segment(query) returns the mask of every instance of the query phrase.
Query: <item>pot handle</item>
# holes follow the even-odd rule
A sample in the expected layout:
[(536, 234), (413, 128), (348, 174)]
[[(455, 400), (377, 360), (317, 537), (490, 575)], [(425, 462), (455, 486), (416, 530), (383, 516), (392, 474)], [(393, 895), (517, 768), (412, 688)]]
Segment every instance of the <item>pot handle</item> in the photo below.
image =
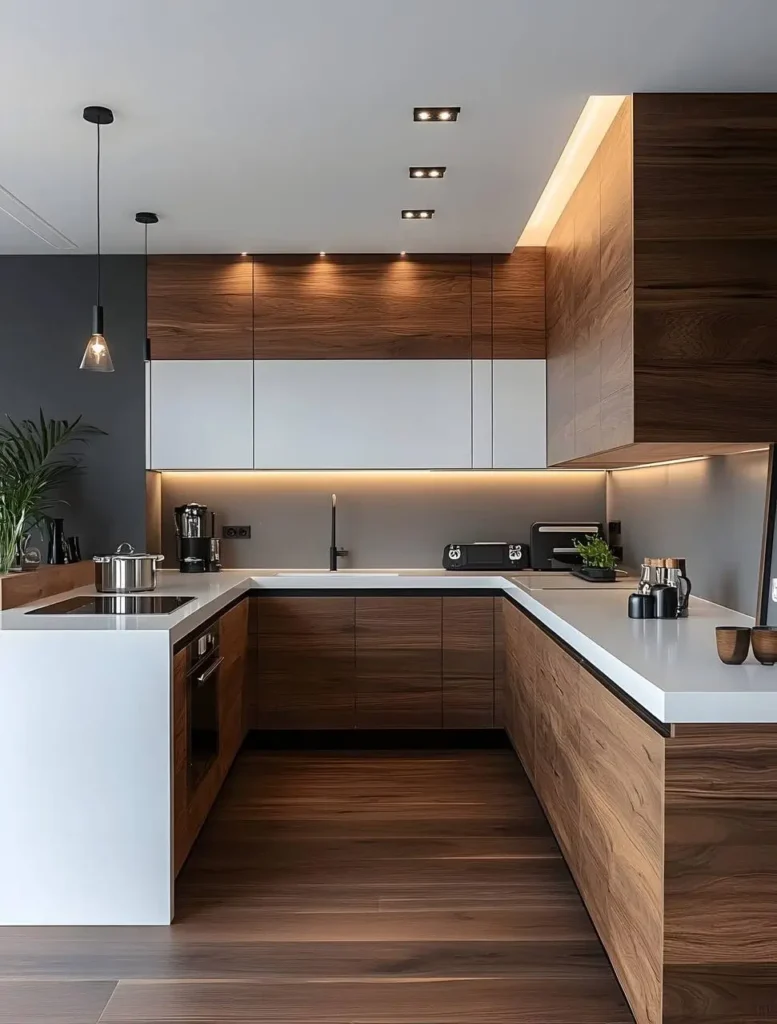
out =
[(127, 542), (123, 542), (116, 548), (115, 554), (133, 554), (135, 549), (131, 543)]
[(152, 556), (155, 562), (159, 562), (163, 561), (165, 556), (161, 554), (157, 555)]

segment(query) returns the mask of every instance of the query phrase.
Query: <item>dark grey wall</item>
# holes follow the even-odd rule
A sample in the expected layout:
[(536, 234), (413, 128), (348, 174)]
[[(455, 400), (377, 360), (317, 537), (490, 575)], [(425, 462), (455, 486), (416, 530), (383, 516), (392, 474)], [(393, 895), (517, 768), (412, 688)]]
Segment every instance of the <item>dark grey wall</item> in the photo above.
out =
[(168, 559), (176, 558), (172, 508), (187, 501), (200, 501), (219, 513), (221, 523), (252, 526), (252, 540), (223, 542), (223, 559), (225, 567), (328, 568), (331, 492), (338, 494), (338, 543), (350, 551), (343, 568), (440, 568), (444, 544), (454, 541), (509, 540), (528, 542), (531, 522), (540, 520), (603, 519), (605, 512), (605, 473), (596, 472), (288, 472), (163, 473), (163, 551)]
[(637, 566), (646, 557), (685, 557), (695, 595), (754, 616), (757, 598), (767, 475), (768, 452), (762, 451), (664, 466), (612, 472), (608, 476), (608, 518), (622, 520), (625, 562)]
[(80, 535), (84, 555), (112, 549), (124, 539), (142, 547), (145, 539), (145, 410), (144, 346), (145, 342), (144, 268), (143, 256), (107, 256), (103, 264), (103, 304), (105, 311), (105, 330), (115, 368), (114, 374), (88, 373), (78, 369), (90, 331), (95, 284), (95, 258), (91, 256), (55, 255), (35, 257), (0, 257), (0, 416), (31, 417), (42, 407), (46, 416), (71, 419), (78, 415), (109, 433), (92, 441), (86, 453), (86, 471), (68, 488), (67, 497), (71, 504), (62, 508), (67, 533)]

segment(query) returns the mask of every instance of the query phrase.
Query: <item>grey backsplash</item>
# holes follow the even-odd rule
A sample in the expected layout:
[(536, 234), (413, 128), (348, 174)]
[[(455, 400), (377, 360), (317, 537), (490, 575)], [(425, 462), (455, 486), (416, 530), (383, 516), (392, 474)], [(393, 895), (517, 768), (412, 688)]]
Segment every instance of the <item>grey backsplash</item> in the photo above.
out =
[(767, 475), (768, 452), (759, 451), (658, 467), (613, 472), (608, 475), (608, 518), (622, 520), (625, 562), (637, 566), (645, 556), (685, 557), (696, 595), (750, 615), (755, 615)]
[(330, 537), (330, 498), (333, 491), (338, 495), (338, 543), (351, 553), (342, 562), (343, 568), (441, 568), (443, 546), (450, 541), (505, 540), (527, 542), (532, 521), (586, 518), (601, 522), (605, 514), (604, 472), (441, 472), (427, 473), (395, 472), (226, 473), (163, 473), (163, 552), (169, 560), (176, 558), (172, 511), (175, 505), (196, 499), (218, 512), (221, 523), (252, 526), (251, 540), (223, 542), (224, 567), (252, 567), (327, 568)]

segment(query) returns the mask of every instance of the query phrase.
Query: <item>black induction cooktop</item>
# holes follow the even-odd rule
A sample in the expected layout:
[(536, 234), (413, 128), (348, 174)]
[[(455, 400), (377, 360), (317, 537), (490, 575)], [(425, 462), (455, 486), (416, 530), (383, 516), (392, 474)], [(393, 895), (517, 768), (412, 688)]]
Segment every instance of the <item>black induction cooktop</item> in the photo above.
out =
[(67, 615), (74, 614), (97, 615), (152, 615), (169, 614), (195, 598), (188, 596), (115, 595), (87, 596), (83, 595), (30, 610), (25, 614)]

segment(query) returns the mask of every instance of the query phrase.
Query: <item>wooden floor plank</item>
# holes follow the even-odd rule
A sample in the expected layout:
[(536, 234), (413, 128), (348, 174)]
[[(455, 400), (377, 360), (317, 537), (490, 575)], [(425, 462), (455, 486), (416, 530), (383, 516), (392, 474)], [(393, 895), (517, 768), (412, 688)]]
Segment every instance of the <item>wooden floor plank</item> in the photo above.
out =
[(116, 981), (85, 982), (81, 981), (45, 981), (37, 980), (0, 980), (0, 1024), (97, 1024), (116, 986)]
[[(625, 1001), (529, 783), (510, 751), (243, 753), (176, 884), (176, 921), (171, 928), (0, 929), (0, 975), (18, 1002), (42, 985), (36, 1024), (83, 1024), (80, 1017), (45, 1017), (56, 985), (73, 985), (71, 997), (104, 994), (99, 1024), (216, 1024), (600, 1024), (632, 1024)], [(26, 1017), (0, 1018), (18, 1024)]]

